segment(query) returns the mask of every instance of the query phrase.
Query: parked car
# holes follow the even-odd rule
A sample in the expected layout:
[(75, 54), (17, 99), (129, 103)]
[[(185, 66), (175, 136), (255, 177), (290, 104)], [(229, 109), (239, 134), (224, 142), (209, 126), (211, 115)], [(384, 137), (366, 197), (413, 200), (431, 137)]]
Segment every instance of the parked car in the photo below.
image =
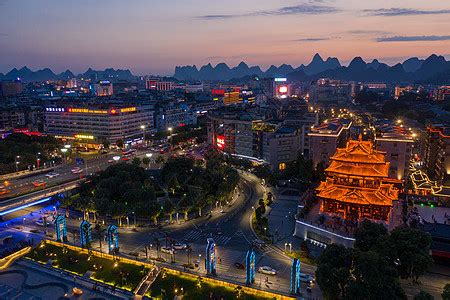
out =
[(174, 254), (175, 252), (173, 248), (169, 247), (162, 247), (161, 250), (161, 252), (169, 254)]
[(265, 246), (265, 242), (261, 240), (257, 239), (256, 239), (252, 241), (252, 245), (255, 247), (260, 248), (258, 249), (263, 249)]
[(187, 247), (187, 244), (181, 243), (176, 243), (173, 245), (173, 249), (178, 250), (183, 250), (187, 249), (188, 245)]
[(277, 274), (277, 270), (274, 269), (268, 266), (261, 266), (263, 267), (259, 267), (258, 272), (263, 273), (261, 274), (271, 275), (275, 275)]
[(241, 263), (237, 262), (233, 265), (238, 269), (240, 269), (245, 270), (245, 266)]
[(52, 172), (45, 175), (45, 176), (49, 178), (53, 178), (58, 176), (61, 174), (54, 172)]
[(310, 284), (314, 283), (315, 280), (313, 276), (309, 274), (304, 273), (300, 273), (300, 281), (303, 282)]
[(78, 174), (84, 171), (79, 167), (76, 167), (72, 169), (71, 172), (75, 174)]

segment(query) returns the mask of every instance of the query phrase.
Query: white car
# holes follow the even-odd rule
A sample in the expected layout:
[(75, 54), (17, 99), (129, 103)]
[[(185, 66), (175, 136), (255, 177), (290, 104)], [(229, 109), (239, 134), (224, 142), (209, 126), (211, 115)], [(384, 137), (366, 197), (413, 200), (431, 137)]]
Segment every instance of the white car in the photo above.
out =
[(53, 178), (58, 176), (61, 174), (54, 172), (52, 172), (45, 175), (45, 176), (49, 178)]
[(300, 281), (303, 282), (311, 284), (315, 282), (315, 280), (313, 276), (309, 274), (304, 273), (300, 273)]
[(178, 250), (183, 250), (187, 249), (188, 246), (186, 244), (180, 243), (176, 243), (173, 245), (173, 249)]
[(161, 252), (169, 254), (173, 254), (175, 253), (174, 249), (173, 249), (170, 247), (162, 247), (161, 250)]
[(268, 266), (261, 266), (263, 267), (259, 267), (258, 272), (263, 273), (261, 274), (272, 275), (276, 275), (277, 273), (278, 272), (274, 269)]
[(75, 174), (78, 174), (82, 172), (83, 171), (80, 167), (76, 167), (72, 169), (71, 172)]

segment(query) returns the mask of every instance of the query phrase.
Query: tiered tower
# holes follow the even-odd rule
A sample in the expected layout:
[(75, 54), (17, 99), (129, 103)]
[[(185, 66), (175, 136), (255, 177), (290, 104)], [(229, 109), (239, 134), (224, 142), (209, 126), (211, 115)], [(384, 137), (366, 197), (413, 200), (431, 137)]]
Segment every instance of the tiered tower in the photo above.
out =
[(388, 178), (389, 170), (389, 163), (385, 159), (385, 153), (374, 149), (372, 141), (362, 141), (361, 135), (359, 140), (349, 140), (345, 148), (338, 148), (335, 154), (330, 158), (331, 164), (326, 170), (327, 178), (317, 189), (317, 195), (321, 202), (321, 212), (331, 215), (337, 215), (346, 220), (355, 220), (369, 219), (389, 223), (390, 215), (393, 205), (393, 201), (398, 200), (398, 191)]

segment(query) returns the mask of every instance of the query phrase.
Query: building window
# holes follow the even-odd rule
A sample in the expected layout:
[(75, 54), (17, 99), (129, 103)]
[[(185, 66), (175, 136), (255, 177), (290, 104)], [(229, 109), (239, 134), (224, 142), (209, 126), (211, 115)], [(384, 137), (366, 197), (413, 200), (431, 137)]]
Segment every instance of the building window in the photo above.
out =
[(279, 170), (282, 171), (286, 169), (286, 163), (279, 163)]

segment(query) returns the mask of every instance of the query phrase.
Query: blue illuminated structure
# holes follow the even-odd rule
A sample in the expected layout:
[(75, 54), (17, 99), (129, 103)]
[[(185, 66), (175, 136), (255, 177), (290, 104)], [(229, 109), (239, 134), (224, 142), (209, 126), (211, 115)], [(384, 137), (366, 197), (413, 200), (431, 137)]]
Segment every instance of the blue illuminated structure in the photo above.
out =
[(47, 198), (40, 199), (36, 201), (32, 202), (13, 208), (0, 212), (0, 216), (3, 216), (19, 210), (26, 208), (49, 201), (52, 198), (50, 197), (45, 197)]
[(91, 225), (87, 220), (83, 220), (80, 225), (80, 239), (81, 247), (84, 247), (89, 248), (92, 241), (91, 230)]
[(59, 242), (67, 242), (67, 234), (66, 219), (64, 215), (58, 215), (55, 220), (55, 221), (56, 241)]
[(247, 250), (246, 259), (246, 284), (250, 285), (250, 284), (254, 283), (255, 279), (256, 259), (256, 255), (254, 250), (252, 249), (248, 251)]
[(115, 253), (119, 251), (119, 250), (118, 229), (116, 225), (112, 224), (110, 224), (107, 228), (107, 236), (109, 253)]
[(296, 294), (300, 293), (301, 283), (300, 276), (301, 270), (300, 265), (301, 267), (300, 260), (296, 258), (295, 257), (292, 261), (290, 279), (290, 293), (295, 294)]
[(215, 243), (213, 239), (212, 238), (208, 238), (207, 240), (206, 253), (205, 265), (206, 273), (209, 275), (216, 275), (216, 260)]

